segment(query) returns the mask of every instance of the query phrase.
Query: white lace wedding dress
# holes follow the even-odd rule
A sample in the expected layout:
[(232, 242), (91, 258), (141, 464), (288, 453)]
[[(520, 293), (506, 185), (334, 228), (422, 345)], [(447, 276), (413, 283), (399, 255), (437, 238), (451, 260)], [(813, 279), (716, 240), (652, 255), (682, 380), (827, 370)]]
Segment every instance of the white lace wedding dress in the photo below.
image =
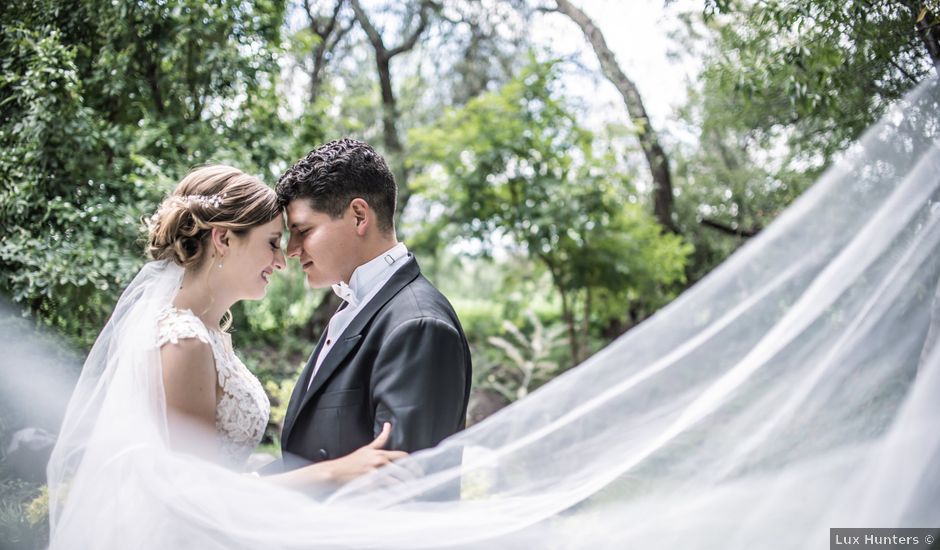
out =
[(228, 466), (235, 468), (243, 467), (251, 453), (261, 441), (270, 413), (270, 402), (260, 382), (235, 355), (229, 334), (207, 328), (201, 320), (188, 309), (179, 309), (169, 306), (161, 312), (157, 320), (158, 327), (157, 346), (161, 347), (169, 343), (177, 343), (181, 340), (194, 338), (210, 345), (214, 359), (220, 396), (217, 401), (215, 423), (217, 431), (220, 454)]

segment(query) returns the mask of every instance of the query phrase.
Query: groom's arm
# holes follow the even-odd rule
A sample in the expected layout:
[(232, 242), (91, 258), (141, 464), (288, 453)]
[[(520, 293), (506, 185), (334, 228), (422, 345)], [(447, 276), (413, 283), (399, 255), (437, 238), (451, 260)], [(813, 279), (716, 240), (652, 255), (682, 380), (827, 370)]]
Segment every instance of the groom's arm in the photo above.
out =
[(398, 326), (383, 344), (373, 367), (372, 394), (375, 405), (374, 434), (380, 433), (384, 422), (392, 423), (392, 433), (386, 448), (411, 452), (434, 446), (463, 427), (465, 423), (469, 357), (460, 333), (449, 323), (435, 318), (421, 318), (408, 321)]

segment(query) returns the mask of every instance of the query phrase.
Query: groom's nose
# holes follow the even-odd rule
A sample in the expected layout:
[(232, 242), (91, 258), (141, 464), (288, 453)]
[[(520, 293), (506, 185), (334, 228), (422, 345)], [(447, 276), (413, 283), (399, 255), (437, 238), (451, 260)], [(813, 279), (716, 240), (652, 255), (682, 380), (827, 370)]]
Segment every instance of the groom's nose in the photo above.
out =
[(288, 240), (287, 247), (287, 256), (290, 258), (299, 257), (301, 250), (301, 241), (296, 235), (291, 235)]

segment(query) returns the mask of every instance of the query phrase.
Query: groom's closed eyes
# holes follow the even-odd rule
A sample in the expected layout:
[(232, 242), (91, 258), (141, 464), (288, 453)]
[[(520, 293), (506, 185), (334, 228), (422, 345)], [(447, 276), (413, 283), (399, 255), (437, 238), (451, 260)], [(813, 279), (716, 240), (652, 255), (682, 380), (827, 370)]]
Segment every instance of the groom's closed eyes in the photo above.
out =
[(309, 234), (316, 228), (315, 224), (305, 221), (303, 221), (298, 223), (290, 224), (287, 237), (288, 239), (287, 247), (288, 255), (290, 255), (292, 249), (296, 249), (299, 253), (303, 247), (302, 243)]
[(295, 223), (290, 225), (289, 230), (290, 233), (302, 236), (314, 228), (314, 224), (307, 222), (301, 222), (299, 223)]

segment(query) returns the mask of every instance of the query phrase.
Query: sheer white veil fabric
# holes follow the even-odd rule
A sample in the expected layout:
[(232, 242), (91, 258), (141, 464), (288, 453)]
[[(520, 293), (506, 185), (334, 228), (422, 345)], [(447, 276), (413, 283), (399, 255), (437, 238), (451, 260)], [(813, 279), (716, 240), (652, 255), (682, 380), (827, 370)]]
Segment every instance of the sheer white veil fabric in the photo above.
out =
[(930, 79), (897, 104), (798, 201), (728, 261), (668, 307), (585, 362), (527, 397), (436, 447), (317, 499), (168, 451), (159, 355), (155, 348), (156, 312), (172, 299), (182, 270), (165, 263), (149, 263), (126, 291), (88, 358), (49, 468), (53, 548), (627, 548), (825, 548), (831, 527), (940, 527), (940, 345), (940, 140), (940, 88)]

